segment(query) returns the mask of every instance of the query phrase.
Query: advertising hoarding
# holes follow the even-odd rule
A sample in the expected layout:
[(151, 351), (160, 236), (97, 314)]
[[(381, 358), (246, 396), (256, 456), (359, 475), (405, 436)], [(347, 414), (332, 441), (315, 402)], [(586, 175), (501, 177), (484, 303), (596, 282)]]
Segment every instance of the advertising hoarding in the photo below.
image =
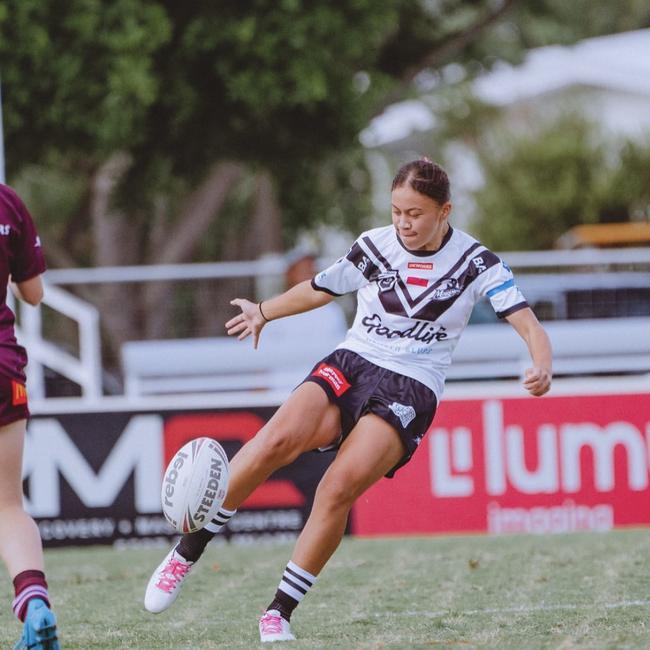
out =
[[(160, 490), (163, 472), (173, 453), (186, 442), (196, 437), (207, 436), (218, 439), (230, 458), (266, 421), (276, 409), (262, 407), (249, 409), (229, 409), (206, 411), (114, 412), (38, 415), (30, 419), (26, 443), (24, 469), (25, 506), (37, 521), (45, 546), (89, 544), (113, 544), (117, 546), (155, 544), (168, 544), (176, 534), (161, 514)], [(266, 538), (293, 539), (301, 529), (310, 510), (317, 483), (333, 455), (310, 452), (301, 456), (297, 461), (277, 472), (246, 501), (225, 532), (225, 537), (235, 537), (239, 543)]]
[(453, 400), (443, 402), (431, 428), (411, 462), (391, 480), (383, 479), (360, 498), (355, 507), (351, 532), (362, 535), (413, 534), (457, 532), (520, 533), (560, 533), (581, 530), (606, 530), (615, 526), (650, 525), (650, 394), (622, 394), (503, 399)]

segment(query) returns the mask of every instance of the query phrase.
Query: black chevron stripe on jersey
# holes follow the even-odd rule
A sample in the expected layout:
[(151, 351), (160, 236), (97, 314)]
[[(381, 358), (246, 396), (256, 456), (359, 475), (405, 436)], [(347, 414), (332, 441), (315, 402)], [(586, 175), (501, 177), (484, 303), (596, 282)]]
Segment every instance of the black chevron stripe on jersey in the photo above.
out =
[[(471, 263), (466, 269), (455, 281), (456, 292), (447, 299), (434, 300), (434, 296), (447, 286), (449, 282), (453, 280), (453, 276), (463, 265), (466, 261), (481, 245), (476, 241), (461, 255), (449, 271), (430, 287), (416, 297), (412, 297), (403, 279), (397, 275), (394, 288), (379, 292), (379, 298), (386, 312), (397, 315), (434, 321), (452, 305), (463, 292), (468, 285), (483, 271), (500, 262), (499, 258), (493, 253), (485, 249), (471, 259), (481, 260), (481, 264)], [(382, 267), (384, 272), (394, 272), (390, 264), (380, 252), (369, 237), (364, 237), (362, 241), (368, 248)], [(419, 305), (423, 305), (416, 313), (412, 313)]]
[[(385, 311), (392, 314), (408, 317), (408, 314), (394, 287), (391, 290), (379, 291), (379, 298)], [(369, 237), (365, 236), (362, 241), (368, 248), (382, 268), (377, 268), (385, 273), (395, 272), (396, 282), (401, 281), (397, 273), (390, 264), (380, 252)], [(410, 294), (405, 289), (405, 296), (408, 304), (412, 307)], [(377, 280), (377, 276), (373, 279)]]
[(378, 268), (377, 266), (363, 250), (356, 241), (346, 256), (346, 259), (349, 261), (362, 272), (366, 279), (370, 279), (371, 275), (377, 272)]
[[(435, 295), (417, 312), (412, 317), (430, 321), (436, 321), (443, 313), (449, 309), (476, 278), (482, 273), (496, 264), (500, 263), (500, 259), (495, 254), (488, 250), (484, 250), (480, 254), (473, 257), (465, 270), (455, 280), (455, 285), (449, 296), (436, 299)], [(440, 282), (436, 284), (440, 287)], [(442, 293), (444, 297), (444, 289)]]

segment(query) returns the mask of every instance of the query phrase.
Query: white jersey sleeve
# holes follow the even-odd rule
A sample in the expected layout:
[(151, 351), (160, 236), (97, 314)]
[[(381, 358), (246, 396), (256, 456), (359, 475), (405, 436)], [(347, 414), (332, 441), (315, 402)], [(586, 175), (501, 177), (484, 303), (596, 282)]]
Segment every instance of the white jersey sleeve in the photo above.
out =
[[(498, 317), (503, 318), (524, 308), (528, 307), (528, 303), (517, 286), (511, 268), (504, 262), (498, 258), (498, 263), (491, 266), (477, 277), (477, 289), (480, 297), (487, 297)], [(498, 257), (489, 251), (485, 251), (484, 255)]]
[(359, 243), (365, 233), (363, 233), (353, 244), (346, 255), (340, 258), (333, 264), (315, 276), (312, 280), (312, 287), (316, 290), (323, 291), (332, 295), (337, 296), (356, 291), (369, 284), (371, 273), (377, 269)]

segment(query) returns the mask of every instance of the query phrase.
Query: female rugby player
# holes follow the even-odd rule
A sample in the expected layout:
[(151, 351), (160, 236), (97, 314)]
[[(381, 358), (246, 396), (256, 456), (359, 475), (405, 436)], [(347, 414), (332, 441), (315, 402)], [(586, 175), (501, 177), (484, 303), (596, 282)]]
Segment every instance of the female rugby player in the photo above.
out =
[(383, 476), (391, 476), (410, 459), (432, 422), (442, 391), (451, 355), (478, 299), (487, 295), (498, 316), (507, 319), (526, 343), (532, 360), (522, 384), (534, 396), (544, 395), (550, 388), (552, 359), (549, 339), (514, 282), (510, 268), (471, 236), (450, 226), (448, 219), (452, 208), (447, 173), (436, 164), (424, 158), (401, 166), (392, 183), (392, 224), (362, 233), (345, 256), (315, 277), (259, 304), (241, 298), (231, 301), (241, 312), (226, 323), (228, 333), (242, 340), (251, 335), (255, 348), (266, 322), (321, 307), (340, 294), (357, 291), (358, 308), (354, 322), (338, 349), (320, 362), (251, 441), (232, 458), (229, 491), (221, 511), (206, 529), (184, 536), (152, 575), (145, 598), (145, 607), (152, 612), (164, 611), (177, 598), (181, 585), (212, 536), (229, 520), (243, 501), (275, 471), (308, 450), (330, 448), (339, 450), (318, 485), (312, 511), (299, 537), (275, 595), (258, 625), (262, 642), (294, 639), (289, 623), (292, 612), (302, 600), (341, 541), (352, 504), (368, 488)]
[(22, 637), (13, 649), (59, 650), (56, 634), (56, 619), (50, 608), (40, 535), (35, 522), (23, 509), (22, 477), (22, 458), (27, 419), (29, 415), (24, 369), (28, 361), (24, 348), (17, 344), (14, 332), (14, 315), (6, 304), (7, 288), (10, 280), (16, 297), (36, 306), (44, 296), (41, 275), (45, 270), (43, 251), (30, 214), (16, 193), (7, 186), (0, 184), (0, 554), (13, 581), (15, 592), (13, 611), (20, 621), (24, 623)]

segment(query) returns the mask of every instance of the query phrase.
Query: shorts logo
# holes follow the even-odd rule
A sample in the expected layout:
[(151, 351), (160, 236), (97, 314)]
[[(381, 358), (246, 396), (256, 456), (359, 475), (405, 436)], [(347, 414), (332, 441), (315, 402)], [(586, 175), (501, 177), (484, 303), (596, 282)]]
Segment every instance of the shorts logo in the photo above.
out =
[(27, 393), (25, 385), (18, 382), (12, 380), (12, 405), (15, 406), (27, 404)]
[(339, 369), (323, 363), (321, 363), (317, 369), (311, 374), (314, 376), (323, 378), (333, 389), (337, 397), (339, 397), (349, 389), (351, 385)]
[(403, 428), (406, 428), (411, 421), (416, 417), (416, 411), (412, 406), (408, 406), (393, 402), (388, 408), (399, 418)]

